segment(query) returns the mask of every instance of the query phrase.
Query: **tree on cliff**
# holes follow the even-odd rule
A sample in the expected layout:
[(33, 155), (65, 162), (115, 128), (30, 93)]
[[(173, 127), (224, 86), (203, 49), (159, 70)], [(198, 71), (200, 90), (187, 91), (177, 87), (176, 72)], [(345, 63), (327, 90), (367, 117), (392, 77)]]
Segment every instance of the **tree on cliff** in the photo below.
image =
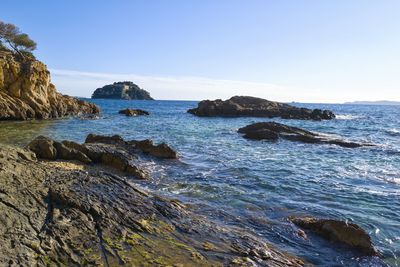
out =
[(13, 24), (7, 23), (0, 21), (0, 48), (10, 48), (20, 55), (23, 59), (27, 55), (32, 56), (31, 52), (36, 49), (36, 42), (31, 39), (27, 34), (21, 32), (18, 27)]

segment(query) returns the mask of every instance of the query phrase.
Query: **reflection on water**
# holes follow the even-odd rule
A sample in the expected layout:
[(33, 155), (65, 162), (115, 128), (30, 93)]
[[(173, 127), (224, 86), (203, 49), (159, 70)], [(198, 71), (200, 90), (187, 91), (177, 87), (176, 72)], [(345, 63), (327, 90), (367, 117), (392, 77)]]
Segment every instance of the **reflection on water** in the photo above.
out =
[(11, 121), (0, 121), (0, 143), (13, 144), (23, 146), (27, 144), (34, 138), (39, 135), (46, 135), (46, 130), (50, 125), (55, 123), (57, 121), (43, 120), (41, 121), (34, 120), (30, 121), (19, 121), (15, 122)]

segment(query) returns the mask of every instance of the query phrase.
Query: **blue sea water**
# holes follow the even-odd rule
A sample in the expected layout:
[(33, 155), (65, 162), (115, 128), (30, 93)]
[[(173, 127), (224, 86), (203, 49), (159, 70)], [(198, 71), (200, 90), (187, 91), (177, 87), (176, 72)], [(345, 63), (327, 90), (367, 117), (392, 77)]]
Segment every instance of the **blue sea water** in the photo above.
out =
[[(36, 135), (43, 134), (59, 140), (68, 139), (82, 142), (88, 133), (107, 134), (118, 134), (127, 139), (152, 139), (157, 142), (166, 142), (174, 147), (180, 154), (180, 161), (152, 159), (143, 163), (151, 173), (152, 179), (148, 181), (137, 181), (144, 187), (191, 204), (194, 211), (208, 216), (220, 224), (238, 226), (254, 233), (279, 248), (304, 258), (315, 265), (324, 266), (400, 266), (400, 106), (337, 105), (319, 104), (295, 104), (304, 107), (329, 109), (339, 115), (337, 119), (329, 121), (310, 121), (255, 118), (199, 118), (187, 113), (187, 109), (197, 106), (197, 102), (185, 101), (145, 101), (91, 100), (102, 108), (101, 118), (96, 120), (69, 119), (37, 122), (0, 122), (0, 142), (24, 144)], [(374, 245), (382, 254), (383, 262), (375, 258), (363, 257), (343, 246), (326, 241), (308, 232), (309, 239), (305, 240), (297, 236), (295, 227), (286, 219), (290, 216), (301, 216), (305, 215), (351, 221), (360, 225), (371, 235)], [(275, 142), (245, 140), (236, 132), (238, 128), (260, 121), (274, 121), (315, 131), (340, 136), (349, 140), (373, 143), (378, 146), (352, 149), (329, 145), (306, 144), (284, 140)], [(144, 109), (150, 112), (151, 116), (127, 117), (118, 114), (119, 110), (127, 107)]]

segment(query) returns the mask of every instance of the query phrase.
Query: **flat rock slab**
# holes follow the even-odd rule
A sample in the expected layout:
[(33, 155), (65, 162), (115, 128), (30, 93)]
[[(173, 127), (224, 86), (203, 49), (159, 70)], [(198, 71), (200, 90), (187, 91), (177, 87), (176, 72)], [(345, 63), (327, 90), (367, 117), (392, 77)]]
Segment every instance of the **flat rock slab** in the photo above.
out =
[(199, 107), (188, 110), (188, 113), (202, 117), (213, 117), (217, 116), (224, 117), (239, 117), (243, 116), (252, 117), (269, 117), (267, 118), (280, 117), (286, 119), (320, 120), (327, 120), (334, 119), (335, 115), (330, 110), (313, 109), (301, 108), (282, 103), (276, 102), (254, 97), (246, 96), (235, 96), (227, 100), (223, 101), (219, 99), (213, 101), (207, 100), (202, 101), (197, 105)]
[(344, 147), (351, 148), (355, 148), (365, 146), (374, 146), (373, 144), (365, 143), (361, 143), (351, 142), (318, 133), (316, 133), (299, 128), (293, 127), (278, 123), (274, 122), (261, 122), (259, 123), (254, 123), (239, 129), (238, 132), (244, 134), (243, 137), (248, 139), (261, 140), (265, 140), (276, 141), (281, 138), (293, 141), (297, 141), (306, 143), (323, 144), (332, 144)]

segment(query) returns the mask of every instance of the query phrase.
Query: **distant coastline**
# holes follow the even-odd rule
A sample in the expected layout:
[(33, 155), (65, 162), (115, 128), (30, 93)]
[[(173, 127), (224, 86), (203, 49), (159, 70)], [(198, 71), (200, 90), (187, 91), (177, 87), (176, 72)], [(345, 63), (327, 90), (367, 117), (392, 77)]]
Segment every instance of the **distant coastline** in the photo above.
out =
[(362, 105), (400, 105), (400, 102), (398, 101), (392, 101), (382, 100), (380, 101), (361, 101), (345, 102), (344, 104)]

